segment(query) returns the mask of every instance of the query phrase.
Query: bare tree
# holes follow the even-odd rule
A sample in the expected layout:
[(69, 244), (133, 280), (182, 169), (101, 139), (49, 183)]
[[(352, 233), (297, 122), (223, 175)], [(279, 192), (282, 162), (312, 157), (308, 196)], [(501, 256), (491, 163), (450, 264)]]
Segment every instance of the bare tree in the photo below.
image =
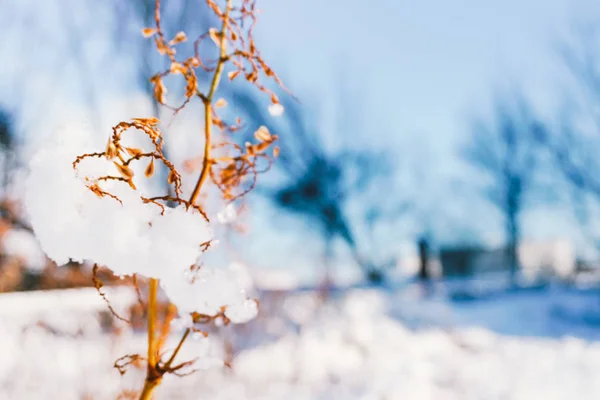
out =
[(418, 279), (423, 282), (428, 282), (431, 278), (430, 265), (430, 249), (429, 240), (424, 236), (418, 239), (419, 259), (419, 266)]
[(536, 169), (539, 164), (539, 153), (536, 149), (536, 139), (537, 123), (532, 110), (522, 97), (518, 96), (512, 102), (507, 99), (496, 101), (494, 109), (494, 120), (490, 122), (479, 120), (474, 123), (469, 143), (462, 149), (462, 154), (466, 161), (481, 172), (485, 181), (482, 189), (486, 199), (503, 215), (507, 256), (512, 284), (516, 283), (516, 277), (519, 266), (518, 248), (522, 235), (522, 215), (529, 196), (535, 187)]
[[(65, 1), (52, 5), (45, 5), (48, 12), (20, 8), (15, 4), (3, 5), (0, 21), (5, 28), (4, 40), (0, 40), (0, 47), (4, 52), (15, 53), (23, 66), (13, 80), (20, 82), (11, 93), (11, 98), (25, 91), (23, 87), (35, 86), (35, 81), (27, 78), (35, 75), (39, 65), (38, 60), (43, 58), (44, 76), (50, 76), (55, 85), (70, 91), (83, 102), (95, 127), (99, 129), (103, 113), (101, 98), (104, 92), (105, 76), (111, 76), (111, 81), (119, 83), (121, 89), (141, 91), (152, 105), (154, 115), (161, 115), (161, 110), (153, 95), (153, 86), (149, 80), (152, 75), (168, 68), (165, 59), (157, 51), (152, 40), (145, 39), (142, 35), (142, 28), (153, 25), (154, 15), (154, 0), (110, 0), (99, 4), (83, 1)], [(212, 22), (206, 0), (171, 0), (162, 17), (162, 24), (166, 34), (174, 36), (180, 30), (186, 31), (192, 42)], [(54, 89), (42, 93), (35, 91), (35, 99), (27, 98), (27, 108), (31, 108), (34, 100), (47, 102), (58, 90)], [(30, 58), (21, 54), (21, 46), (30, 46), (38, 49)], [(179, 86), (174, 82), (170, 86), (183, 94), (184, 80)], [(42, 105), (36, 112), (36, 119), (47, 108)], [(53, 27), (51, 33), (42, 28), (50, 23)]]
[(568, 90), (563, 90), (561, 107), (557, 113), (558, 119), (539, 127), (536, 135), (539, 145), (544, 147), (551, 156), (555, 165), (567, 184), (564, 191), (569, 196), (566, 200), (571, 207), (583, 233), (595, 248), (600, 248), (600, 240), (593, 223), (600, 210), (600, 160), (597, 156), (600, 152), (600, 71), (600, 25), (581, 23), (574, 31), (573, 40), (560, 43), (558, 48), (561, 61), (572, 79)]
[[(271, 130), (281, 134), (281, 152), (275, 167), (280, 173), (281, 180), (258, 188), (259, 192), (281, 209), (311, 222), (311, 226), (316, 226), (324, 240), (327, 253), (331, 256), (333, 243), (336, 238), (340, 238), (350, 251), (353, 258), (369, 282), (380, 283), (384, 281), (386, 269), (394, 265), (394, 259), (386, 257), (382, 244), (376, 236), (377, 225), (382, 222), (392, 222), (407, 209), (406, 202), (397, 195), (390, 176), (393, 169), (390, 154), (358, 146), (354, 148), (349, 145), (361, 134), (360, 129), (353, 118), (360, 115), (359, 110), (354, 110), (348, 99), (361, 97), (340, 93), (340, 101), (345, 107), (335, 132), (324, 132), (320, 128), (308, 125), (309, 119), (299, 103), (287, 101), (281, 123), (273, 126), (273, 118), (267, 117), (267, 110), (249, 93), (237, 91), (234, 87), (234, 104), (247, 111), (253, 125), (266, 125)], [(324, 143), (324, 137), (345, 145), (335, 150), (329, 149)], [(248, 139), (242, 136), (241, 141)]]
[(24, 219), (15, 203), (15, 199), (11, 198), (11, 194), (9, 188), (13, 180), (13, 172), (19, 167), (19, 157), (18, 159), (19, 148), (21, 144), (17, 137), (17, 129), (14, 122), (16, 117), (6, 108), (0, 107), (0, 155), (2, 172), (2, 176), (0, 182), (0, 218), (11, 225), (23, 229), (29, 230), (31, 229)]
[(13, 117), (8, 111), (0, 107), (0, 154), (2, 158), (2, 179), (0, 185), (3, 191), (4, 191), (9, 183), (10, 175), (11, 171), (13, 170), (15, 158), (15, 138)]

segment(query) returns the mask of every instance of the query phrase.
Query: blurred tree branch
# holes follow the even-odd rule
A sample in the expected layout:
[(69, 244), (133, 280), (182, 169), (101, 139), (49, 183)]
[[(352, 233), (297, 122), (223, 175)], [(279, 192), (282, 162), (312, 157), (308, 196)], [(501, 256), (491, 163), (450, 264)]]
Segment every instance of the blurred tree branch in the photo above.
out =
[[(395, 264), (393, 259), (381, 259), (383, 243), (376, 243), (374, 232), (378, 224), (395, 220), (407, 210), (407, 202), (394, 197), (393, 170), (392, 159), (388, 153), (367, 148), (354, 142), (361, 132), (354, 118), (359, 117), (361, 113), (349, 99), (361, 96), (349, 96), (340, 89), (338, 104), (344, 107), (334, 132), (324, 132), (322, 128), (309, 126), (305, 110), (296, 102), (286, 102), (282, 122), (273, 127), (273, 119), (251, 93), (232, 88), (235, 106), (246, 111), (254, 125), (265, 125), (271, 130), (280, 133), (280, 151), (279, 162), (273, 167), (280, 172), (281, 179), (268, 185), (259, 186), (257, 191), (281, 209), (308, 221), (320, 231), (326, 247), (326, 253), (332, 254), (331, 246), (336, 238), (340, 238), (350, 251), (353, 258), (369, 281), (379, 283), (385, 280), (385, 270)], [(327, 149), (324, 143), (326, 137), (343, 144), (336, 150)], [(249, 139), (248, 135), (240, 137), (241, 142)]]
[(600, 247), (600, 240), (592, 222), (600, 204), (600, 163), (598, 156), (600, 149), (600, 70), (600, 25), (593, 23), (581, 23), (576, 26), (572, 42), (562, 41), (558, 47), (559, 56), (572, 79), (573, 87), (563, 93), (563, 100), (558, 115), (558, 123), (541, 125), (536, 134), (538, 143), (548, 151), (562, 176), (568, 184), (569, 200), (575, 216), (584, 234), (596, 247)]
[(536, 137), (539, 124), (531, 107), (522, 96), (518, 95), (512, 98), (496, 99), (494, 106), (493, 121), (487, 122), (478, 118), (473, 124), (470, 140), (462, 150), (462, 156), (471, 165), (481, 172), (486, 182), (481, 189), (488, 201), (502, 214), (504, 221), (504, 229), (507, 245), (507, 254), (511, 277), (514, 285), (519, 266), (518, 249), (522, 236), (522, 214), (529, 196), (540, 193), (536, 184), (541, 165), (541, 155), (537, 148)]

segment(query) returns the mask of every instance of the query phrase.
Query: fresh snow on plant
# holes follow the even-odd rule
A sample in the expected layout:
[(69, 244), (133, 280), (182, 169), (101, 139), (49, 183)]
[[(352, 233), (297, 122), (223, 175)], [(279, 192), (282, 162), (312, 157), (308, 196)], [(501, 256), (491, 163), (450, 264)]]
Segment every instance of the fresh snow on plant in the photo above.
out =
[(232, 268), (222, 269), (215, 269), (204, 266), (196, 272), (190, 273), (184, 273), (180, 276), (173, 274), (165, 275), (162, 281), (163, 288), (173, 303), (177, 305), (180, 312), (196, 312), (207, 315), (216, 315), (222, 306), (228, 306), (227, 310), (236, 315), (235, 319), (230, 319), (235, 323), (242, 323), (255, 317), (257, 312), (256, 301), (249, 300), (253, 305), (248, 304), (245, 290), (241, 288), (241, 283)]
[[(44, 252), (60, 266), (72, 260), (107, 266), (116, 275), (139, 275), (160, 280), (162, 288), (181, 313), (197, 312), (214, 316), (222, 306), (232, 307), (232, 322), (243, 322), (256, 316), (256, 307), (248, 306), (246, 293), (238, 284), (233, 271), (212, 269), (204, 266), (192, 272), (191, 267), (200, 261), (203, 249), (201, 245), (210, 241), (213, 234), (210, 226), (199, 212), (183, 205), (165, 209), (163, 215), (158, 205), (145, 203), (141, 198), (144, 194), (143, 189), (134, 190), (125, 183), (117, 181), (96, 182), (97, 176), (118, 175), (113, 163), (103, 157), (86, 159), (73, 168), (73, 163), (78, 155), (92, 152), (84, 139), (91, 135), (72, 126), (59, 132), (54, 139), (35, 154), (30, 163), (30, 173), (26, 181), (25, 205), (33, 228)], [(118, 198), (97, 195), (87, 187), (95, 184)]]

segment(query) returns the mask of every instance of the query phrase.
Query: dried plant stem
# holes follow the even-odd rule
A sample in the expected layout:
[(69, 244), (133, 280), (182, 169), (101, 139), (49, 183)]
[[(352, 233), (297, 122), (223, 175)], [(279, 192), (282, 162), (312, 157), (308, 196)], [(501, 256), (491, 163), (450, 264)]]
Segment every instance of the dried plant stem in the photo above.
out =
[(142, 391), (140, 395), (139, 400), (151, 400), (155, 389), (158, 385), (158, 383), (157, 382), (153, 382), (146, 380)]
[(205, 128), (205, 142), (203, 163), (201, 173), (190, 198), (190, 203), (194, 205), (200, 193), (201, 188), (209, 175), (209, 171), (211, 166), (212, 161), (210, 157), (211, 156), (212, 116), (212, 105), (209, 99), (204, 101), (205, 119), (204, 130)]
[(184, 342), (187, 338), (191, 332), (190, 328), (187, 328), (184, 333), (184, 334), (180, 340), (172, 355), (166, 363), (165, 365), (165, 369), (167, 369), (171, 366), (174, 361)]
[[(191, 204), (195, 204), (200, 193), (201, 188), (208, 177), (212, 163), (211, 155), (212, 139), (213, 113), (212, 102), (223, 72), (225, 62), (227, 61), (227, 32), (229, 17), (232, 6), (232, 0), (227, 0), (227, 6), (223, 20), (220, 35), (220, 56), (207, 96), (202, 96), (205, 116), (204, 121), (205, 144), (202, 170), (189, 201)], [(160, 384), (162, 376), (158, 368), (158, 356), (160, 349), (157, 348), (157, 342), (155, 337), (157, 310), (156, 303), (157, 299), (158, 283), (158, 279), (151, 279), (148, 303), (148, 361), (147, 374), (144, 386), (139, 399), (142, 400), (150, 400), (156, 387)], [(161, 370), (170, 368), (185, 341), (190, 334), (191, 330), (187, 328), (184, 333), (172, 355)]]
[(157, 301), (158, 283), (157, 279), (151, 278), (150, 283), (148, 305), (148, 358), (149, 364), (155, 365), (157, 361), (157, 357), (158, 351), (156, 348), (156, 341), (155, 337), (156, 327)]
[(152, 395), (155, 388), (160, 384), (161, 376), (158, 370), (158, 354), (157, 343), (155, 335), (156, 329), (158, 280), (153, 278), (150, 280), (148, 300), (147, 324), (148, 346), (148, 354), (147, 373), (144, 386), (139, 399), (142, 400), (148, 400), (152, 399)]
[(205, 141), (203, 163), (201, 173), (190, 198), (190, 203), (195, 204), (196, 200), (200, 193), (201, 188), (209, 175), (210, 169), (212, 165), (211, 153), (213, 116), (212, 101), (220, 81), (225, 63), (227, 60), (227, 31), (229, 16), (232, 6), (232, 0), (227, 0), (226, 11), (222, 23), (219, 46), (220, 50), (220, 54), (217, 66), (207, 95), (202, 97), (204, 105), (204, 125)]
[[(209, 91), (207, 96), (203, 97), (205, 118), (204, 119), (205, 141), (202, 170), (189, 201), (191, 204), (195, 204), (197, 198), (204, 183), (209, 175), (210, 168), (212, 163), (211, 155), (213, 118), (212, 117), (212, 104), (213, 98), (220, 81), (223, 71), (224, 65), (226, 61), (226, 54), (227, 48), (226, 43), (227, 23), (230, 11), (232, 7), (232, 0), (228, 0), (220, 35), (220, 56), (211, 84)], [(184, 333), (173, 354), (166, 364), (167, 367), (170, 367), (183, 344), (189, 335), (191, 331), (188, 327)]]

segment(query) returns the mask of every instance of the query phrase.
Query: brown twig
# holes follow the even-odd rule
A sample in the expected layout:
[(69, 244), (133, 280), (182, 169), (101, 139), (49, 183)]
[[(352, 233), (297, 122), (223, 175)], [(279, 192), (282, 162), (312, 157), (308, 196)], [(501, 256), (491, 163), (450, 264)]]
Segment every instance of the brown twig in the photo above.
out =
[(113, 316), (122, 321), (126, 323), (131, 324), (129, 320), (120, 316), (115, 310), (110, 303), (106, 295), (101, 289), (103, 285), (102, 281), (98, 278), (97, 273), (99, 268), (97, 264), (94, 264), (92, 271), (92, 280), (96, 289), (102, 298), (104, 300)]

